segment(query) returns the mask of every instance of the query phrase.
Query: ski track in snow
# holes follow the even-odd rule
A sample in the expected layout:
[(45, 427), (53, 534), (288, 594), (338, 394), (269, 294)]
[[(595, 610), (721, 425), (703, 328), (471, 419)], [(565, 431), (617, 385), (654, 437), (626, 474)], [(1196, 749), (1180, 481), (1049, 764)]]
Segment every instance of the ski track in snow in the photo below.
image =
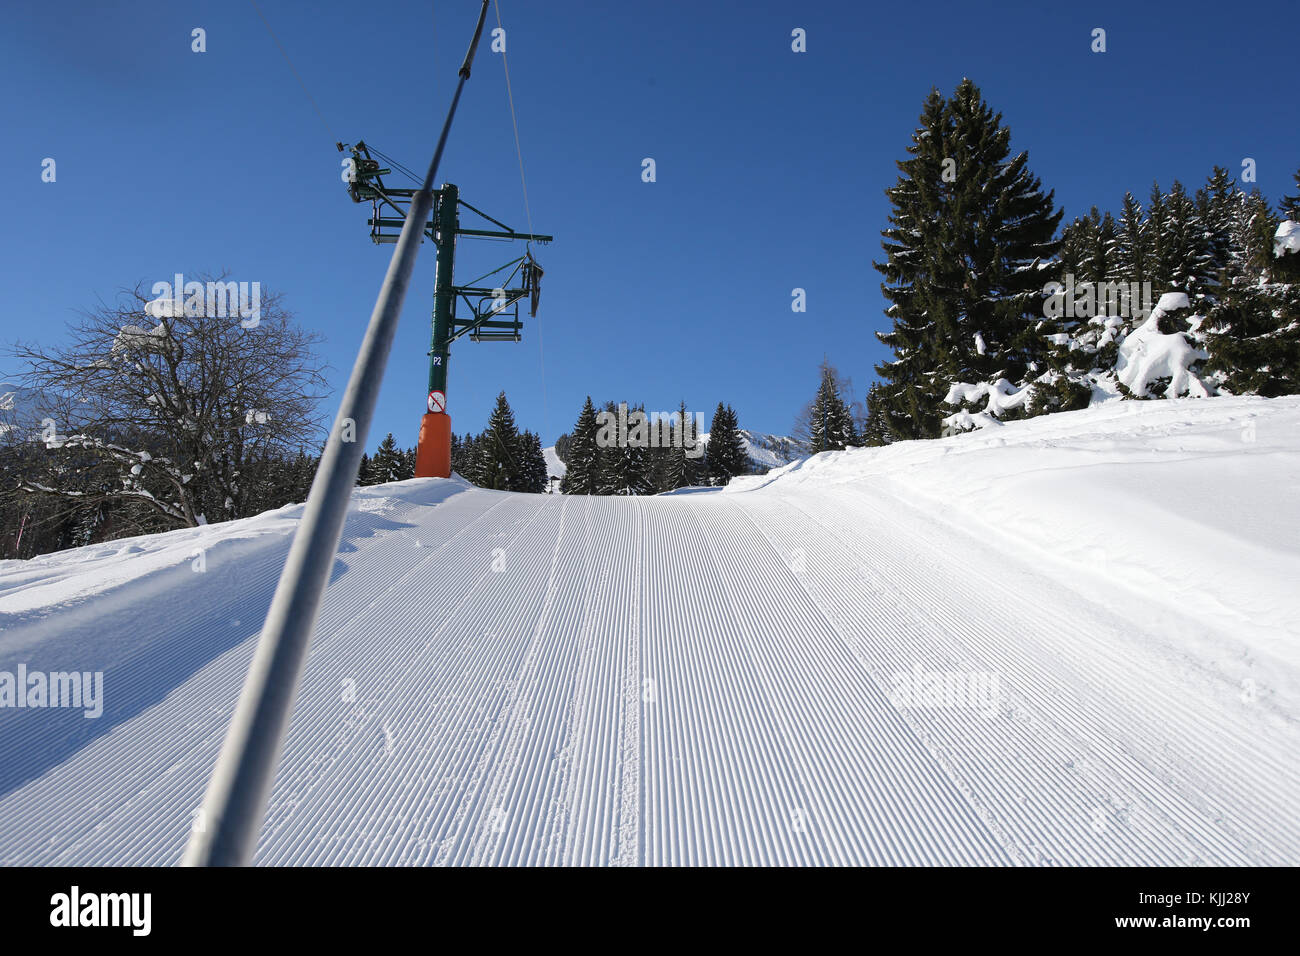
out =
[[(1240, 688), (1207, 662), (1178, 650), (1178, 634), (1231, 640), (1159, 595), (1139, 622), (942, 514), (899, 486), (848, 482), (640, 499), (513, 495), (419, 481), (390, 486), (353, 511), (312, 645), (258, 847), (258, 863), (431, 865), (596, 864), (1272, 865), (1300, 860), (1300, 728), (1285, 702), (1242, 699)], [(227, 554), (215, 545), (202, 576), (183, 563), (42, 613), (5, 613), (0, 575), (0, 669), (81, 669), (86, 656), (105, 673), (105, 715), (97, 721), (57, 710), (0, 709), (0, 864), (176, 864), (187, 841), (289, 542), (285, 534), (264, 533)], [(992, 706), (904, 707), (895, 702), (897, 675), (921, 671), (997, 676)]]

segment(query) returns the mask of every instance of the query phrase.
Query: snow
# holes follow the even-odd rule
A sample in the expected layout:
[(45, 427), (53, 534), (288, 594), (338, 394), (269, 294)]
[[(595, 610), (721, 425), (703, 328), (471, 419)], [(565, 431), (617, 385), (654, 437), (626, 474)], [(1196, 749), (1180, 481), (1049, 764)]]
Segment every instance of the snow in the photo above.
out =
[(1190, 308), (1186, 293), (1167, 293), (1162, 295), (1156, 307), (1144, 323), (1127, 336), (1119, 346), (1115, 367), (1116, 378), (1138, 398), (1152, 397), (1151, 387), (1157, 380), (1168, 378), (1169, 382), (1162, 395), (1169, 398), (1187, 397), (1202, 398), (1210, 396), (1209, 389), (1192, 370), (1193, 364), (1208, 359), (1208, 353), (1196, 347), (1180, 331), (1164, 335), (1158, 327), (1161, 318), (1172, 311)]
[(145, 351), (157, 351), (169, 347), (169, 334), (165, 325), (161, 323), (157, 326), (149, 330), (133, 325), (122, 326), (112, 346), (112, 352), (135, 349)]
[(1178, 310), (1190, 308), (1190, 302), (1187, 294), (1183, 292), (1170, 292), (1162, 294), (1155, 309), (1163, 313), (1168, 314)]
[(1289, 253), (1300, 253), (1300, 223), (1288, 219), (1279, 224), (1274, 237), (1274, 256), (1279, 257)]
[(1008, 410), (1023, 408), (1030, 397), (1030, 386), (1018, 388), (1005, 378), (1000, 378), (994, 384), (982, 383), (971, 384), (963, 383), (953, 383), (943, 401), (949, 405), (972, 404), (987, 399), (985, 409), (973, 413), (962, 410), (942, 420), (948, 432), (963, 431), (1001, 424), (999, 420)]
[[(800, 864), (1283, 865), (1300, 858), (1300, 539), (1300, 399), (1225, 398), (1111, 403), (948, 439), (817, 455), (715, 490), (645, 498), (527, 495), (479, 490), (457, 480), (421, 479), (357, 489), (302, 680), (257, 854), (260, 864)], [(0, 706), (0, 864), (173, 864), (180, 859), (303, 505), (244, 519), (0, 564), (0, 669), (103, 671), (103, 714)]]

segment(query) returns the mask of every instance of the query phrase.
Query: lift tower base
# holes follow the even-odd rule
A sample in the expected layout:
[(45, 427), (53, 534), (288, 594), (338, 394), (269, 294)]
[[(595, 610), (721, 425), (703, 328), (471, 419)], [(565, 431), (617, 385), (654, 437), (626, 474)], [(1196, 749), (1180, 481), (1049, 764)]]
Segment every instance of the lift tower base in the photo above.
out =
[(451, 474), (451, 420), (449, 414), (429, 412), (423, 415), (419, 432), (415, 472), (416, 477), (450, 478)]

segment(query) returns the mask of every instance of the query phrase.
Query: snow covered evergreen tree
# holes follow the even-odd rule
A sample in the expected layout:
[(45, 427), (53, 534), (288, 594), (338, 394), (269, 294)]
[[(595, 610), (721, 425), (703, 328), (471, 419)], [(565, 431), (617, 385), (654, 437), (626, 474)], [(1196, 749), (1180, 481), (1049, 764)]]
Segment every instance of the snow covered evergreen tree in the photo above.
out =
[(474, 482), (482, 487), (497, 490), (512, 490), (520, 475), (520, 440), (513, 412), (510, 407), (504, 390), (498, 396), (486, 430), (482, 436), (476, 466), (478, 474)]
[(566, 494), (597, 494), (599, 486), (599, 470), (600, 450), (596, 444), (597, 426), (595, 408), (589, 395), (585, 403), (573, 430), (568, 445), (566, 462), (566, 473), (561, 483), (561, 491)]
[[(1206, 368), (1219, 377), (1223, 388), (1235, 394), (1257, 394), (1270, 397), (1300, 393), (1300, 252), (1289, 250), (1284, 243), (1270, 240), (1280, 232), (1279, 225), (1257, 194), (1243, 199), (1237, 230), (1244, 247), (1240, 260), (1246, 265), (1246, 274), (1235, 276), (1207, 320), (1209, 360)], [(1269, 256), (1261, 247), (1267, 235), (1273, 247)]]
[(1148, 202), (1146, 218), (1143, 224), (1144, 242), (1148, 257), (1148, 277), (1158, 291), (1167, 289), (1170, 283), (1169, 254), (1165, 247), (1167, 240), (1167, 220), (1168, 216), (1165, 201), (1165, 196), (1158, 183), (1153, 183)]
[(409, 471), (406, 452), (398, 447), (391, 431), (380, 443), (374, 456), (369, 459), (369, 478), (361, 483), (369, 485), (391, 482), (414, 477), (413, 466)]
[(1121, 207), (1121, 211), (1116, 227), (1116, 241), (1113, 259), (1113, 269), (1110, 278), (1121, 282), (1141, 284), (1150, 278), (1151, 260), (1149, 237), (1145, 228), (1142, 208), (1131, 192), (1126, 192)]
[(1059, 271), (1063, 277), (1067, 274), (1072, 275), (1076, 283), (1087, 282), (1103, 282), (1109, 280), (1115, 268), (1115, 259), (1117, 251), (1117, 227), (1109, 212), (1102, 214), (1094, 205), (1087, 216), (1074, 219), (1064, 232), (1059, 253)]
[(830, 450), (840, 450), (860, 444), (850, 411), (840, 393), (840, 388), (835, 371), (825, 360), (820, 367), (820, 381), (817, 394), (808, 413), (809, 447), (814, 454)]
[(556, 440), (554, 447), (555, 454), (559, 461), (567, 465), (569, 448), (572, 439), (570, 434), (566, 432), (560, 435)]
[(947, 101), (933, 89), (925, 103), (897, 184), (886, 191), (893, 207), (889, 228), (883, 232), (886, 261), (875, 266), (886, 278), (882, 288), (894, 328), (877, 336), (894, 352), (894, 359), (875, 368), (883, 380), (877, 394), (883, 420), (895, 438), (933, 437), (940, 432), (940, 409), (952, 382), (998, 378), (1019, 379), (1045, 347), (1039, 330), (1045, 262), (1058, 248), (1054, 235), (1062, 213), (1053, 209), (1053, 197), (1027, 169), (1028, 153), (1010, 154), (1010, 132), (983, 99), (976, 85), (966, 78)]
[(1295, 184), (1297, 188), (1295, 195), (1283, 197), (1280, 203), (1280, 209), (1284, 219), (1295, 222), (1300, 222), (1300, 168), (1294, 175)]
[(738, 421), (734, 409), (720, 402), (715, 411), (710, 427), (707, 458), (710, 483), (714, 485), (726, 485), (733, 477), (749, 473), (750, 466), (743, 439), (739, 433)]
[(369, 455), (363, 452), (357, 475), (357, 485), (362, 486), (366, 486), (377, 484), (378, 480), (374, 477), (374, 469)]
[(878, 383), (873, 383), (869, 389), (866, 402), (867, 410), (866, 418), (860, 439), (865, 446), (882, 446), (891, 443), (892, 436), (885, 420), (880, 397), (880, 387)]
[(1228, 268), (1231, 254), (1231, 228), (1234, 207), (1240, 194), (1233, 179), (1225, 168), (1216, 165), (1204, 186), (1196, 194), (1196, 210), (1204, 226), (1211, 260), (1209, 270), (1217, 285), (1222, 283), (1224, 271)]
[(1214, 255), (1207, 227), (1197, 212), (1196, 205), (1181, 183), (1175, 180), (1169, 193), (1165, 198), (1165, 216), (1160, 247), (1160, 273), (1167, 287), (1160, 287), (1156, 292), (1175, 291), (1187, 293), (1194, 309), (1214, 283)]
[(698, 435), (693, 416), (689, 413), (683, 399), (676, 414), (676, 422), (672, 430), (674, 440), (663, 455), (663, 467), (658, 485), (659, 491), (667, 491), (699, 484), (703, 481), (700, 456), (694, 453), (700, 449), (687, 447), (696, 445)]
[(522, 472), (517, 490), (537, 494), (547, 492), (548, 478), (546, 462), (539, 436), (526, 430), (521, 437), (520, 442), (522, 457), (521, 466)]
[[(610, 495), (643, 495), (655, 493), (655, 480), (649, 446), (640, 444), (641, 437), (633, 438), (631, 416), (633, 412), (645, 413), (643, 407), (629, 408), (625, 402), (617, 405), (610, 401), (603, 409), (614, 417), (614, 424), (605, 427), (604, 431), (614, 431), (614, 438), (600, 448), (598, 493)], [(628, 439), (625, 443), (617, 433), (619, 417), (628, 422)], [(649, 426), (648, 421), (638, 427), (647, 442)]]

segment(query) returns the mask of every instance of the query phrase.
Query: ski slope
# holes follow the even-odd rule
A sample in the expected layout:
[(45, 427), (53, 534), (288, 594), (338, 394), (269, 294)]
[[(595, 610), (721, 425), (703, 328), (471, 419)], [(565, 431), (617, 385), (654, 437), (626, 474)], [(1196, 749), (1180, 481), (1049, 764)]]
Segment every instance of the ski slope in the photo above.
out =
[[(423, 479), (357, 490), (301, 687), (256, 857), (261, 864), (648, 864), (1265, 865), (1300, 863), (1300, 612), (1294, 584), (1300, 577), (1300, 399), (1113, 403), (937, 441), (823, 455), (714, 491), (645, 499), (504, 494)], [(0, 669), (103, 671), (103, 716), (86, 719), (79, 710), (0, 707), (0, 864), (174, 864), (181, 857), (302, 506), (245, 520), (0, 564)]]

